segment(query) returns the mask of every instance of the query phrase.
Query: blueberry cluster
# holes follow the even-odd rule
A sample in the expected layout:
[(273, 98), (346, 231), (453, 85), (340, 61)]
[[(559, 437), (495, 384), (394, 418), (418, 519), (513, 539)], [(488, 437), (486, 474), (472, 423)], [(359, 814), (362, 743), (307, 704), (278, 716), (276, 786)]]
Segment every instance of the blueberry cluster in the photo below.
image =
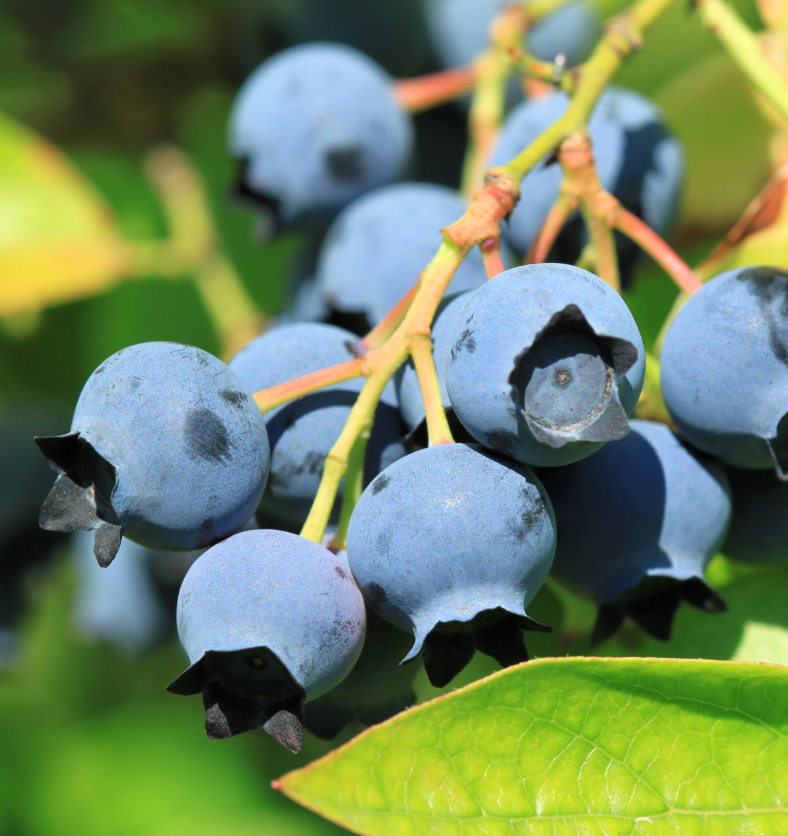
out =
[[(573, 221), (554, 245), (554, 263), (512, 267), (489, 279), (480, 252), (471, 252), (456, 273), (431, 331), (438, 386), (456, 441), (427, 445), (420, 377), (409, 360), (381, 390), (354, 483), (342, 484), (324, 517), (338, 527), (323, 543), (310, 525), (326, 465), (364, 385), (363, 373), (280, 401), (262, 415), (253, 395), (334, 366), (361, 363), (372, 345), (356, 332), (379, 325), (412, 285), (440, 243), (440, 231), (464, 213), (468, 202), (452, 189), (427, 183), (393, 183), (406, 172), (413, 131), (387, 76), (364, 55), (333, 44), (311, 44), (280, 53), (257, 70), (243, 87), (231, 119), (230, 148), (243, 165), (238, 189), (271, 212), (277, 226), (316, 226), (333, 218), (295, 310), (311, 309), (315, 315), (284, 318), (225, 363), (195, 347), (163, 342), (130, 346), (107, 359), (85, 383), (68, 434), (36, 438), (58, 476), (41, 510), (41, 526), (54, 531), (92, 531), (94, 557), (106, 568), (127, 540), (152, 550), (205, 550), (186, 574), (177, 600), (177, 626), (190, 666), (167, 686), (174, 694), (203, 696), (206, 734), (216, 740), (261, 727), (289, 749), (299, 751), (304, 727), (329, 738), (353, 720), (375, 723), (413, 703), (412, 680), (421, 663), (434, 686), (448, 685), (479, 651), (505, 667), (529, 660), (525, 633), (553, 629), (529, 616), (528, 608), (549, 575), (599, 607), (593, 640), (605, 640), (628, 619), (665, 641), (681, 601), (713, 613), (726, 606), (703, 578), (708, 563), (721, 548), (742, 559), (774, 561), (788, 557), (783, 532), (752, 537), (784, 499), (788, 472), (788, 274), (762, 267), (732, 271), (709, 281), (679, 312), (666, 335), (661, 363), (664, 396), (674, 427), (632, 418), (644, 384), (647, 354), (637, 325), (623, 297), (601, 278), (573, 264), (586, 238)], [(650, 103), (627, 91), (610, 89), (601, 99), (589, 126), (601, 181), (631, 211), (663, 233), (672, 221), (683, 174), (681, 150)], [(558, 169), (545, 161), (528, 176), (508, 229), (511, 248), (522, 255), (559, 191)], [(507, 118), (496, 154), (503, 163), (564, 112), (568, 101), (559, 93), (519, 104)], [(588, 29), (576, 22), (589, 8), (579, 2), (565, 7), (567, 38)], [(436, 20), (463, 6), (434, 2)], [(619, 256), (626, 269), (634, 254), (622, 245)], [(134, 561), (139, 550), (126, 546), (123, 560)]]

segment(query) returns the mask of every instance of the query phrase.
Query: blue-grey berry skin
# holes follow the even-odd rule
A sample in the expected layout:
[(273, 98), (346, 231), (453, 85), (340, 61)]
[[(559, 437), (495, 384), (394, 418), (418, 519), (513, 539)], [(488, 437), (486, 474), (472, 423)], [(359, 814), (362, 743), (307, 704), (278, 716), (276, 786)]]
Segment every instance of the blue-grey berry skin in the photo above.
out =
[(96, 369), (86, 383), (79, 398), (68, 436), (36, 439), (41, 450), (62, 473), (42, 510), (42, 526), (55, 530), (96, 529), (96, 554), (102, 562), (110, 562), (119, 545), (121, 534), (151, 549), (188, 550), (211, 545), (241, 528), (253, 514), (262, 496), (269, 470), (269, 448), (265, 425), (253, 399), (237, 375), (218, 359), (199, 348), (170, 342), (153, 342), (134, 345), (117, 352)]
[(732, 559), (750, 563), (788, 563), (788, 483), (777, 478), (773, 472), (741, 469), (729, 467), (725, 469), (731, 487), (732, 507), (731, 523), (726, 540), (721, 549), (724, 554)]
[(695, 446), (718, 457), (727, 464), (740, 468), (774, 469), (780, 478), (788, 480), (788, 273), (771, 267), (744, 267), (722, 273), (704, 285), (681, 309), (668, 330), (661, 355), (661, 386), (670, 415), (680, 432)]
[(331, 216), (357, 196), (400, 177), (411, 155), (413, 131), (409, 115), (395, 101), (391, 78), (374, 62), (359, 51), (339, 44), (311, 43), (286, 49), (266, 61), (247, 79), (239, 93), (230, 117), (229, 146), (233, 156), (244, 161), (243, 190), (259, 197), (273, 207), (281, 224), (290, 225)]
[(566, 467), (543, 470), (540, 475), (554, 508), (558, 529), (558, 542), (552, 574), (564, 584), (587, 597), (601, 608), (594, 639), (608, 638), (628, 616), (657, 638), (669, 639), (674, 612), (682, 599), (713, 612), (725, 607), (703, 581), (704, 570), (725, 539), (731, 515), (730, 492), (722, 466), (690, 450), (665, 424), (633, 419), (628, 437), (609, 443), (589, 457)]
[(434, 685), (445, 685), (466, 665), (477, 648), (505, 665), (528, 659), (519, 629), (544, 629), (527, 617), (526, 608), (549, 572), (555, 547), (555, 523), (550, 503), (539, 481), (528, 468), (471, 445), (445, 444), (418, 451), (394, 463), (366, 488), (352, 514), (348, 534), (348, 560), (353, 574), (369, 605), (390, 622), (415, 636), (413, 646), (402, 662), (411, 660), (423, 651), (426, 670)]
[[(440, 310), (433, 323), (431, 334), (433, 345), (433, 355), (444, 409), (451, 410), (451, 403), (446, 386), (445, 373), (446, 363), (452, 343), (455, 320), (471, 293), (467, 292), (455, 296)], [(398, 369), (395, 381), (400, 412), (407, 427), (411, 432), (420, 426), (425, 419), (424, 403), (413, 360), (409, 360)]]
[[(271, 446), (271, 471), (268, 488), (263, 500), (263, 509), (269, 518), (279, 516), (288, 524), (299, 525), (305, 520), (322, 476), (324, 461), (342, 431), (365, 378), (355, 378), (323, 389), (271, 410), (264, 417)], [(344, 329), (321, 323), (297, 323), (272, 329), (249, 343), (230, 362), (230, 367), (251, 391), (259, 391), (327, 367), (357, 358), (357, 337)], [(375, 421), (366, 452), (365, 475), (368, 482), (390, 463), (405, 453), (400, 441), (403, 430), (397, 407), (393, 384), (388, 384), (375, 413)]]
[(150, 573), (149, 560), (155, 554), (128, 539), (122, 542), (118, 554), (120, 559), (104, 570), (97, 566), (93, 552), (93, 538), (89, 532), (78, 531), (71, 535), (70, 546), (76, 578), (73, 608), (74, 621), (81, 632), (93, 639), (110, 643), (128, 655), (139, 655), (151, 647), (164, 633), (168, 619)]
[[(618, 87), (608, 87), (602, 95), (590, 118), (588, 128), (593, 147), (596, 169), (602, 186), (616, 196), (628, 210), (633, 212), (664, 237), (670, 233), (676, 217), (684, 178), (684, 156), (682, 146), (667, 130), (657, 107), (638, 93)], [(523, 180), (521, 186), (522, 197), (503, 230), (512, 247), (524, 252), (530, 248), (559, 192), (562, 176), (561, 167), (546, 160), (534, 168)], [(492, 161), (492, 165), (504, 165), (565, 113), (569, 100), (565, 94), (557, 92), (542, 98), (521, 103), (506, 117)], [(561, 256), (571, 251), (571, 261), (575, 261), (583, 233), (581, 221), (569, 223), (559, 238), (554, 251)], [(629, 268), (635, 246), (621, 238), (616, 244), (622, 267)]]
[(645, 351), (636, 323), (621, 296), (597, 276), (571, 265), (546, 264), (517, 267), (496, 276), (470, 295), (455, 320), (446, 367), (447, 390), (457, 418), (479, 443), (535, 467), (564, 465), (590, 455), (605, 442), (624, 436), (628, 430), (627, 417), (634, 409), (642, 387), (645, 368)]
[[(468, 203), (459, 193), (444, 186), (426, 183), (401, 183), (384, 187), (364, 196), (347, 207), (336, 219), (330, 228), (319, 255), (316, 278), (324, 298), (330, 306), (339, 311), (364, 313), (370, 325), (376, 325), (419, 279), (419, 274), (430, 261), (441, 242), (440, 230), (458, 220), (466, 211)], [(487, 279), (480, 251), (474, 248), (466, 257), (452, 280), (448, 292), (455, 293), (478, 287)]]
[(224, 738), (261, 726), (295, 752), (300, 746), (303, 703), (331, 690), (349, 673), (359, 656), (364, 642), (366, 619), (363, 599), (345, 563), (321, 545), (294, 534), (273, 530), (258, 530), (239, 533), (209, 550), (192, 565), (179, 592), (177, 620), (179, 637), (192, 665), (167, 688), (177, 694), (203, 693), (206, 711), (206, 731), (211, 738)]
[[(425, 11), (429, 32), (441, 63), (448, 68), (470, 63), (488, 44), (488, 28), (494, 17), (508, 5), (508, 0), (428, 0)], [(596, 42), (600, 29), (600, 19), (592, 5), (586, 2), (571, 2), (561, 7), (537, 24), (528, 34), (528, 51), (542, 60), (553, 61), (560, 53), (565, 56), (567, 66), (573, 66), (585, 60)]]

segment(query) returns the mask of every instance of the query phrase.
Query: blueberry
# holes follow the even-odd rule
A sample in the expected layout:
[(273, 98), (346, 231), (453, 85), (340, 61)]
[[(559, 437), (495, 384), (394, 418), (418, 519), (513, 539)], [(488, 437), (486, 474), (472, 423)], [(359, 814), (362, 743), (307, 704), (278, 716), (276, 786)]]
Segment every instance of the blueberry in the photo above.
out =
[(555, 547), (555, 527), (551, 506), (539, 481), (527, 467), (465, 444), (445, 444), (418, 451), (392, 464), (365, 489), (352, 515), (348, 533), (348, 556), (351, 570), (369, 606), (400, 629), (413, 633), (416, 641), (402, 662), (411, 661), (421, 652), (431, 684), (442, 687), (466, 666), (477, 649), (506, 666), (528, 659), (520, 630), (550, 630), (528, 618), (525, 608), (541, 586), (549, 570)]
[(645, 364), (644, 348), (636, 323), (620, 295), (598, 277), (582, 269), (569, 265), (545, 264), (513, 268), (495, 277), (470, 295), (455, 320), (446, 370), (447, 390), (457, 417), (477, 441), (517, 460), (537, 466), (565, 465), (591, 454), (605, 442), (624, 436), (628, 431), (627, 417), (635, 407), (643, 383)]
[[(616, 196), (622, 204), (664, 237), (670, 233), (676, 216), (684, 175), (684, 155), (681, 145), (668, 131), (656, 106), (639, 94), (623, 88), (608, 87), (602, 95), (590, 118), (588, 128), (593, 147), (596, 167), (602, 186)], [(521, 183), (522, 197), (503, 232), (512, 246), (524, 253), (529, 249), (558, 195), (563, 174), (560, 166), (549, 159), (536, 166)], [(492, 165), (504, 165), (565, 113), (569, 100), (565, 94), (557, 92), (550, 95), (521, 103), (506, 118), (492, 161)], [(560, 235), (551, 254), (551, 259), (574, 263), (586, 238), (582, 220), (576, 215)], [(616, 236), (622, 280), (626, 281), (633, 266), (637, 247), (622, 236)]]
[[(451, 67), (469, 64), (488, 44), (488, 30), (494, 16), (508, 5), (508, 0), (427, 0), (426, 17), (429, 31), (439, 58), (444, 66)], [(599, 17), (593, 6), (587, 2), (571, 2), (561, 7), (536, 25), (528, 35), (527, 42), (529, 51), (541, 60), (552, 61), (560, 54), (564, 54), (568, 66), (574, 66), (586, 58), (596, 42), (600, 27)]]
[(110, 564), (120, 545), (121, 535), (152, 549), (188, 550), (211, 545), (239, 529), (251, 517), (260, 500), (268, 477), (269, 449), (264, 423), (255, 403), (237, 376), (222, 362), (201, 349), (169, 342), (152, 342), (130, 346), (113, 355), (94, 371), (84, 386), (76, 407), (69, 435), (36, 438), (39, 448), (61, 474), (43, 505), (40, 520), (42, 527), (56, 531), (95, 530), (95, 553), (100, 565)]
[[(467, 292), (445, 300), (434, 321), (431, 333), (433, 344), (433, 356), (441, 392), (443, 405), (449, 415), (453, 415), (453, 411), (446, 387), (445, 375), (446, 363), (451, 346), (455, 319), (471, 293)], [(408, 360), (398, 371), (395, 380), (400, 412), (411, 434), (420, 430), (425, 421), (425, 409), (417, 374), (412, 360)]]
[[(458, 193), (444, 186), (425, 183), (402, 183), (381, 188), (355, 201), (340, 214), (331, 226), (318, 258), (317, 281), (324, 297), (330, 306), (339, 311), (363, 313), (370, 325), (377, 324), (418, 280), (420, 273), (433, 257), (441, 242), (440, 230), (458, 220), (467, 209), (467, 201)], [(479, 287), (487, 278), (480, 251), (473, 249), (462, 263), (450, 285), (449, 294)]]
[(614, 633), (627, 616), (657, 639), (667, 640), (671, 633), (673, 617), (682, 599), (711, 613), (723, 610), (725, 605), (703, 580), (704, 570), (724, 540), (731, 514), (729, 490), (722, 467), (687, 448), (666, 425), (633, 419), (629, 436), (609, 443), (588, 458), (565, 467), (549, 469), (540, 474), (554, 507), (558, 531), (558, 542), (552, 574), (565, 585), (591, 599), (600, 608), (592, 640), (601, 642)]
[(167, 687), (170, 692), (183, 695), (203, 693), (206, 733), (210, 739), (223, 739), (261, 726), (294, 753), (300, 749), (305, 701), (315, 699), (337, 685), (350, 671), (360, 654), (365, 634), (364, 601), (345, 565), (324, 547), (297, 535), (269, 529), (239, 533), (209, 550), (193, 564), (185, 578), (178, 599), (178, 635), (192, 665)]
[[(306, 518), (322, 477), (324, 461), (340, 434), (364, 382), (364, 378), (356, 378), (326, 388), (271, 410), (264, 415), (271, 446), (271, 473), (262, 508), (270, 518), (281, 517), (284, 523), (300, 526)], [(348, 331), (323, 323), (298, 323), (277, 327), (253, 340), (230, 361), (230, 367), (251, 391), (258, 391), (326, 367), (357, 358), (357, 338)], [(368, 444), (365, 464), (367, 482), (405, 451), (399, 441), (403, 430), (399, 417), (393, 385), (389, 383), (375, 413), (375, 424)]]
[(243, 163), (240, 192), (272, 208), (279, 224), (287, 226), (328, 217), (364, 192), (399, 178), (409, 160), (413, 140), (411, 120), (394, 99), (392, 81), (381, 68), (359, 51), (338, 44), (314, 43), (289, 48), (264, 62), (245, 82), (238, 95), (230, 118), (229, 143), (231, 153)]
[(661, 383), (666, 405), (679, 431), (694, 445), (735, 467), (758, 469), (773, 468), (781, 479), (788, 479), (788, 273), (771, 267), (743, 267), (723, 273), (707, 283), (687, 301), (669, 328), (664, 343), (661, 360)]
[(778, 479), (773, 472), (741, 469), (729, 467), (725, 469), (731, 487), (732, 509), (730, 529), (721, 550), (727, 557), (750, 563), (776, 563), (788, 561), (788, 484)]
[(93, 551), (93, 539), (89, 532), (78, 531), (71, 535), (70, 548), (76, 573), (76, 584), (74, 604), (74, 619), (81, 632), (94, 639), (108, 642), (128, 654), (138, 654), (148, 649), (163, 633), (168, 620), (149, 571), (149, 559), (155, 554), (129, 540), (122, 541), (118, 554), (122, 557), (105, 571), (96, 566)]

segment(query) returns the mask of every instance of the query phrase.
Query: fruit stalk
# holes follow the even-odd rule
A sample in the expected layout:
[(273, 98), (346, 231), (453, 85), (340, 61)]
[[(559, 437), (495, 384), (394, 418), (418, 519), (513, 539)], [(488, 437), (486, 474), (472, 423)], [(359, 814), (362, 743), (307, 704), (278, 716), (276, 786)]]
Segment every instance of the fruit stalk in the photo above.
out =
[(531, 144), (506, 165), (492, 171), (506, 176), (519, 183), (532, 168), (544, 157), (552, 152), (575, 131), (585, 131), (587, 121), (602, 91), (625, 60), (641, 47), (643, 34), (676, 0), (638, 0), (631, 7), (612, 22), (587, 62), (577, 69), (579, 77), (576, 90), (564, 116), (546, 130)]
[(385, 343), (401, 323), (413, 300), (419, 287), (418, 281), (388, 313), (360, 342), (360, 347), (365, 351), (376, 349)]
[(370, 432), (367, 430), (362, 432), (354, 444), (348, 459), (346, 476), (339, 521), (336, 532), (329, 545), (335, 552), (346, 548), (348, 526), (352, 512), (364, 488), (364, 467), (366, 450)]
[(145, 242), (135, 246), (138, 256), (135, 274), (178, 278), (192, 272), (196, 288), (222, 347), (222, 355), (227, 359), (262, 330), (266, 318), (252, 300), (229, 261), (218, 249), (213, 222), (208, 205), (208, 199), (199, 177), (186, 155), (174, 147), (163, 146), (150, 154), (146, 162), (146, 173), (161, 202), (170, 235), (164, 242)]
[(698, 290), (703, 285), (697, 275), (665, 241), (653, 230), (641, 220), (618, 204), (609, 217), (610, 226), (621, 231), (636, 243), (656, 261), (675, 282), (684, 293), (690, 295)]
[(788, 123), (788, 86), (778, 72), (763, 54), (757, 37), (742, 20), (734, 9), (722, 0), (697, 0), (702, 21), (717, 37), (724, 48), (755, 87), (778, 111)]
[(638, 0), (633, 6), (613, 23), (583, 69), (576, 93), (565, 115), (508, 164), (486, 172), (484, 189), (477, 193), (465, 214), (455, 223), (443, 230), (443, 243), (423, 273), (418, 288), (403, 320), (388, 340), (363, 358), (370, 369), (367, 381), (351, 411), (348, 421), (326, 460), (323, 476), (313, 506), (301, 532), (302, 536), (320, 543), (325, 532), (339, 484), (346, 471), (351, 450), (361, 433), (371, 428), (374, 411), (387, 382), (408, 355), (408, 339), (415, 334), (428, 334), (437, 308), (455, 272), (470, 249), (491, 238), (499, 238), (501, 221), (510, 214), (519, 198), (519, 182), (546, 155), (552, 152), (575, 130), (584, 130), (586, 121), (605, 86), (624, 61), (639, 46), (641, 34), (676, 0)]
[(562, 190), (556, 202), (551, 208), (535, 240), (526, 256), (525, 263), (530, 264), (536, 264), (545, 262), (554, 243), (567, 221), (572, 212), (578, 208), (578, 201)]
[(454, 442), (442, 402), (438, 379), (432, 353), (433, 347), (429, 334), (414, 334), (408, 338), (408, 350), (413, 359), (418, 377), (424, 403), (428, 434), (428, 443), (430, 447), (442, 444)]
[(394, 85), (394, 95), (401, 106), (412, 114), (443, 104), (471, 91), (475, 82), (475, 72), (472, 66), (460, 67), (410, 79), (397, 80)]
[(304, 375), (300, 377), (255, 393), (254, 398), (261, 412), (265, 413), (276, 407), (328, 386), (368, 374), (364, 358), (360, 357), (353, 360), (342, 363)]
[(552, 85), (571, 96), (574, 91), (577, 81), (577, 73), (572, 69), (568, 70), (557, 61), (553, 62), (539, 60), (527, 52), (517, 47), (509, 47), (507, 51), (511, 61), (512, 69), (527, 79), (532, 79)]

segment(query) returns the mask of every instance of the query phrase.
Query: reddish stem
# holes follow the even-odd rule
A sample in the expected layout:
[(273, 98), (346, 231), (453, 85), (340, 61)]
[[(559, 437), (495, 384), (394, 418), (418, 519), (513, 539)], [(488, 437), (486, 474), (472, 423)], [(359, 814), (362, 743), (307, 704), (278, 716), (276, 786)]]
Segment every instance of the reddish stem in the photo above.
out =
[(562, 194), (551, 208), (525, 259), (525, 264), (537, 264), (545, 262), (554, 243), (572, 212), (577, 209), (577, 201)]
[(437, 106), (469, 92), (474, 88), (475, 76), (473, 67), (467, 66), (447, 70), (424, 76), (394, 82), (394, 93), (397, 100), (402, 107), (409, 112), (414, 113)]
[(417, 282), (400, 300), (389, 312), (357, 345), (363, 353), (380, 347), (398, 327), (404, 318), (421, 283)]
[(500, 242), (498, 238), (489, 238), (479, 244), (488, 280), (504, 272), (505, 267), (502, 261), (500, 249)]
[(307, 374), (284, 383), (258, 392), (254, 394), (255, 401), (262, 412), (266, 412), (278, 406), (330, 385), (366, 375), (367, 371), (363, 356), (355, 359)]
[(621, 207), (610, 219), (610, 225), (628, 236), (653, 258), (671, 277), (682, 291), (690, 295), (699, 290), (703, 284), (695, 273), (681, 258), (659, 235), (646, 224), (630, 212)]

